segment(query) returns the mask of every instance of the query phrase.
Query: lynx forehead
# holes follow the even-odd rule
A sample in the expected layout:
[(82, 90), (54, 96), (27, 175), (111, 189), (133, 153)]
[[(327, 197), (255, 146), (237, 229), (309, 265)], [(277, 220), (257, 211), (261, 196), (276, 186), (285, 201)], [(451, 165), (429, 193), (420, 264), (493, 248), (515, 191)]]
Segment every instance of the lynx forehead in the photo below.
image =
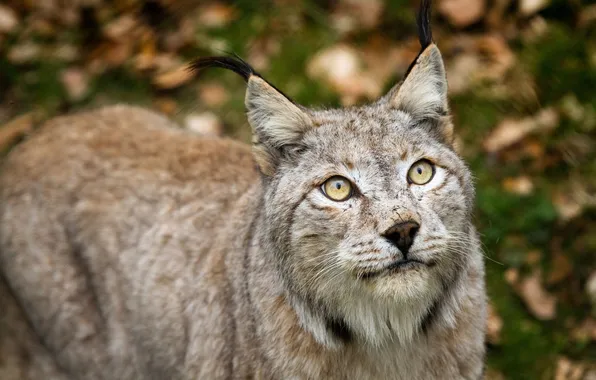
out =
[(25, 371), (37, 379), (240, 379), (477, 379), (482, 378), (486, 308), (483, 261), (476, 232), (470, 220), (475, 195), (469, 170), (453, 148), (453, 130), (447, 100), (447, 85), (442, 57), (429, 32), (430, 3), (424, 0), (418, 18), (421, 51), (403, 80), (380, 99), (370, 104), (344, 109), (310, 109), (293, 102), (238, 57), (213, 57), (196, 60), (192, 68), (223, 67), (239, 73), (247, 82), (246, 108), (253, 135), (252, 150), (231, 140), (199, 138), (178, 129), (161, 116), (139, 108), (120, 106), (54, 119), (36, 135), (9, 154), (0, 176), (0, 298), (19, 333), (9, 335), (7, 358), (23, 350), (32, 359), (25, 363), (17, 359), (4, 361), (27, 369), (0, 368), (0, 378), (11, 380)]

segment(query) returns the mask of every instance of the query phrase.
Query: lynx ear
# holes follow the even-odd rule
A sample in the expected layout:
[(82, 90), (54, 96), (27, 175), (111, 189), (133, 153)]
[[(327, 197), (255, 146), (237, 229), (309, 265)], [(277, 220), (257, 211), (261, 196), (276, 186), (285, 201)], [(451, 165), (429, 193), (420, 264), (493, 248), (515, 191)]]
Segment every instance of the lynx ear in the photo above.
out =
[(436, 131), (442, 139), (451, 142), (453, 135), (453, 128), (450, 120), (447, 93), (448, 89), (444, 65), (439, 49), (433, 41), (430, 26), (430, 0), (423, 0), (417, 19), (419, 37), (422, 48), (419, 54), (411, 65), (403, 81), (390, 92), (389, 101), (391, 106), (407, 113), (417, 122), (428, 121), (435, 125)]
[(276, 165), (285, 147), (296, 145), (300, 140), (304, 132), (312, 126), (313, 122), (307, 111), (293, 102), (273, 86), (257, 75), (249, 77), (245, 101), (248, 114), (248, 119), (253, 129), (253, 150), (258, 164), (264, 174), (272, 175)]
[(409, 72), (390, 100), (392, 106), (409, 114), (416, 120), (431, 118), (435, 119), (447, 114), (448, 110), (447, 91), (447, 84), (444, 67), (440, 52), (436, 45), (432, 43), (421, 52), (413, 63)]
[(196, 60), (191, 69), (200, 70), (207, 67), (219, 67), (231, 70), (242, 76), (247, 83), (247, 90), (245, 98), (248, 119), (253, 129), (253, 150), (255, 158), (263, 174), (270, 176), (274, 174), (277, 165), (287, 147), (298, 144), (304, 132), (314, 124), (307, 110), (296, 104), (280, 91), (264, 79), (249, 65), (238, 57), (210, 57)]

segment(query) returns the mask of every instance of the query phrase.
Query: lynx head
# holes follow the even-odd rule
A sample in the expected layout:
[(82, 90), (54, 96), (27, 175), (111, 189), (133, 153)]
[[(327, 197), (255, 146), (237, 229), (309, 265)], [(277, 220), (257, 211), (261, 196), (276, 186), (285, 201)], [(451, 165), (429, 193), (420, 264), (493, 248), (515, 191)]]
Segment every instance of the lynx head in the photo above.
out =
[(453, 149), (453, 131), (449, 115), (445, 70), (439, 49), (432, 41), (429, 25), (430, 3), (425, 0), (418, 17), (419, 32), (422, 49), (403, 80), (384, 97), (371, 104), (346, 109), (312, 110), (296, 104), (259, 75), (246, 63), (235, 57), (216, 57), (201, 59), (193, 63), (196, 70), (211, 66), (228, 68), (242, 75), (248, 83), (246, 102), (249, 121), (253, 129), (254, 156), (262, 174), (264, 186), (263, 218), (264, 242), (287, 288), (287, 296), (296, 310), (302, 324), (322, 344), (333, 346), (350, 339), (358, 339), (377, 346), (390, 339), (411, 340), (455, 282), (471, 256), (466, 249), (470, 234), (470, 214), (473, 202), (473, 187), (468, 169)]

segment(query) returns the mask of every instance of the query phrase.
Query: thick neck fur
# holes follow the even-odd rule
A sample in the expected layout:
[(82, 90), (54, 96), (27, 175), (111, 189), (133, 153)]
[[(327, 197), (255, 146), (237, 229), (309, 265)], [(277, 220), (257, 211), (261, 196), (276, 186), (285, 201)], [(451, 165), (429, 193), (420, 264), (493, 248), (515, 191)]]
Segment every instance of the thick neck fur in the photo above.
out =
[[(252, 314), (251, 319), (257, 321), (251, 334), (260, 345), (254, 347), (264, 359), (262, 371), (273, 378), (289, 371), (297, 374), (296, 378), (428, 379), (433, 378), (480, 379), (479, 367), (472, 362), (483, 361), (484, 351), (464, 348), (481, 345), (485, 308), (470, 306), (484, 303), (483, 265), (475, 229), (470, 224), (467, 231), (471, 242), (469, 255), (479, 257), (468, 262), (467, 266), (449, 283), (442, 284), (442, 291), (436, 299), (409, 303), (383, 303), (373, 299), (353, 298), (332, 304), (322, 304), (302, 296), (285, 277), (284, 268), (276, 264), (280, 255), (275, 248), (275, 242), (266, 236), (270, 226), (264, 212), (256, 211), (254, 224), (249, 233), (251, 242), (245, 253), (246, 264), (244, 274), (247, 278), (250, 305), (246, 305), (246, 312)], [(432, 361), (433, 369), (427, 368)]]

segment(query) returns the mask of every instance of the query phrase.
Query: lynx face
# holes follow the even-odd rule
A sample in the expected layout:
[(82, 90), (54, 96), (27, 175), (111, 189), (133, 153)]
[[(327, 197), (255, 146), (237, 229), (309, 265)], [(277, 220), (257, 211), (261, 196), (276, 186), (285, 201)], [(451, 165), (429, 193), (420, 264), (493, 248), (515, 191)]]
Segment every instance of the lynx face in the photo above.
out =
[(403, 81), (377, 102), (357, 108), (316, 111), (297, 105), (258, 75), (246, 63), (231, 57), (215, 57), (198, 61), (195, 67), (199, 69), (210, 66), (226, 67), (242, 75), (249, 84), (245, 101), (253, 134), (254, 157), (263, 175), (265, 208), (260, 228), (264, 236), (263, 245), (268, 247), (287, 288), (287, 294), (302, 324), (320, 343), (333, 346), (338, 337), (358, 338), (378, 346), (389, 340), (409, 341), (420, 331), (456, 281), (459, 272), (465, 268), (470, 258), (465, 248), (472, 240), (469, 221), (473, 198), (473, 188), (468, 170), (452, 148), (453, 134), (447, 99), (447, 85), (441, 53), (431, 40), (427, 12), (419, 20), (422, 49)]
[[(282, 164), (267, 188), (267, 223), (271, 226), (270, 235), (279, 253), (280, 267), (289, 285), (303, 298), (339, 318), (346, 318), (347, 325), (362, 325), (363, 330), (393, 330), (404, 339), (410, 338), (414, 331), (403, 329), (404, 322), (395, 321), (395, 326), (384, 326), (385, 308), (389, 318), (391, 306), (410, 310), (409, 323), (416, 324), (455, 278), (459, 269), (465, 265), (467, 257), (463, 248), (473, 194), (468, 171), (463, 163), (451, 149), (427, 132), (430, 125), (417, 125), (409, 115), (401, 111), (388, 111), (380, 104), (339, 113), (327, 111), (316, 115), (321, 120), (330, 119), (305, 134), (301, 142), (301, 151)], [(379, 319), (378, 323), (350, 322), (350, 314), (355, 320), (358, 308), (376, 310), (368, 318)], [(365, 338), (375, 341), (391, 331), (360, 331)]]

